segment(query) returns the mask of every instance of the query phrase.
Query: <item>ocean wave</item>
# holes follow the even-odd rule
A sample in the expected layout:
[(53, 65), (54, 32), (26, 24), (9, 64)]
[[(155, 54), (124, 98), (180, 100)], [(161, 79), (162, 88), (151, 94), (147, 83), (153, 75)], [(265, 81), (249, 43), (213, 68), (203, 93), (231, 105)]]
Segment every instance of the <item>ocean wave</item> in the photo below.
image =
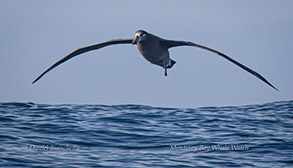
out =
[(12, 102), (6, 103), (0, 103), (0, 167), (137, 167), (262, 167), (291, 167), (293, 162), (293, 101), (281, 101), (264, 104), (240, 106), (220, 107), (205, 107), (193, 109), (181, 108), (167, 108), (138, 105), (74, 105), (70, 104), (56, 105)]

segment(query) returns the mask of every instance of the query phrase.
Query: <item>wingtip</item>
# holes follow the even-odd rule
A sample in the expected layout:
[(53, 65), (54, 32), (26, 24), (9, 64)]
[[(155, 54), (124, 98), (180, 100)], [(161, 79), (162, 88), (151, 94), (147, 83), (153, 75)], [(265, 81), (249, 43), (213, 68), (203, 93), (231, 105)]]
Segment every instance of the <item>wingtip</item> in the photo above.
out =
[(280, 90), (273, 86), (272, 86), (276, 91), (280, 92)]
[(33, 84), (39, 80), (41, 78), (39, 77), (35, 79), (32, 83)]
[(267, 84), (277, 91), (280, 92), (279, 89), (278, 89), (270, 83), (266, 81)]

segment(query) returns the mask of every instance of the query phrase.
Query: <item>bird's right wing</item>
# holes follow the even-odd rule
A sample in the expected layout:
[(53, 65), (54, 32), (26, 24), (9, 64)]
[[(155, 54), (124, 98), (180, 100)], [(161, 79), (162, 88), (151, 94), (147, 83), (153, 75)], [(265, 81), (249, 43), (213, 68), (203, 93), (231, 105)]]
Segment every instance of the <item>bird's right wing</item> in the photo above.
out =
[(207, 50), (216, 54), (226, 59), (236, 65), (240, 67), (248, 72), (261, 80), (273, 88), (278, 91), (278, 89), (274, 86), (261, 75), (255, 71), (242, 64), (237, 61), (226, 55), (221, 52), (215, 50), (207, 47), (205, 46), (190, 42), (182, 41), (166, 40), (162, 40), (161, 42), (162, 46), (166, 48), (167, 49), (174, 47), (183, 46), (190, 46), (197, 47), (202, 49)]
[(54, 64), (51, 66), (38, 77), (31, 83), (33, 84), (39, 80), (41, 78), (47, 73), (59, 65), (72, 58), (79, 55), (90, 51), (99, 49), (110, 45), (123, 44), (132, 44), (133, 39), (115, 39), (117, 40), (112, 40), (97, 44), (81, 48), (78, 49), (74, 51), (58, 61)]

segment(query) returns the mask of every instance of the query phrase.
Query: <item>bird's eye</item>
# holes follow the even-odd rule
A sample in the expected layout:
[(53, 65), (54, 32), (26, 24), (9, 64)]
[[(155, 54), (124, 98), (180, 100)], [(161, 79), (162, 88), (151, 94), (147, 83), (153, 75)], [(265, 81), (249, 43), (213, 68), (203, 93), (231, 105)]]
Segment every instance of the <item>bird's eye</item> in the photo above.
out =
[(145, 33), (140, 36), (143, 37), (146, 35), (146, 34)]

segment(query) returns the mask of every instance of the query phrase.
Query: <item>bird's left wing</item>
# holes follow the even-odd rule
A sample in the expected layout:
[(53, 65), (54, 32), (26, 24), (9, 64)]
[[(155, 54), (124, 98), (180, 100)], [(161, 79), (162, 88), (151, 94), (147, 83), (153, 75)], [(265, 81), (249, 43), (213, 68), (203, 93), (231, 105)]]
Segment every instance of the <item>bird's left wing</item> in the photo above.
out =
[(74, 51), (58, 61), (47, 69), (47, 70), (42, 73), (39, 77), (35, 79), (32, 83), (33, 85), (36, 82), (47, 73), (59, 65), (72, 58), (79, 55), (90, 51), (99, 49), (110, 45), (121, 44), (132, 44), (133, 39), (115, 39), (117, 40), (112, 40), (97, 44), (81, 48), (78, 49)]
[(279, 90), (275, 87), (269, 82), (261, 75), (255, 71), (242, 64), (226, 55), (220, 52), (210, 48), (197, 44), (191, 42), (181, 41), (165, 40), (161, 40), (161, 45), (167, 49), (172, 48), (170, 47), (185, 46), (192, 46), (200, 48), (217, 54), (221, 56), (238, 66), (255, 76), (273, 88), (278, 91)]

